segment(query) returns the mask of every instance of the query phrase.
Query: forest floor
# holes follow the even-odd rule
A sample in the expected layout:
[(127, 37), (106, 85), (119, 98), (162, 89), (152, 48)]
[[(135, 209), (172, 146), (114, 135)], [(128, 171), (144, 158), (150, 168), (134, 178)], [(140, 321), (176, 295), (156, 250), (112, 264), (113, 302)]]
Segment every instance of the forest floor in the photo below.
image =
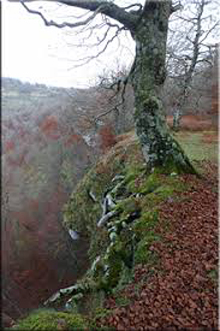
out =
[[(143, 265), (138, 265), (135, 270), (133, 282), (121, 290), (117, 295), (109, 297), (105, 303), (105, 308), (115, 312), (111, 315), (100, 318), (97, 322), (97, 326), (108, 326), (118, 330), (203, 330), (217, 330), (218, 324), (218, 174), (217, 155), (207, 156), (202, 142), (206, 144), (211, 143), (215, 145), (217, 133), (213, 132), (179, 132), (178, 136), (180, 141), (184, 142), (195, 151), (197, 151), (194, 162), (202, 172), (203, 176), (200, 180), (190, 175), (182, 175), (181, 181), (190, 183), (190, 189), (179, 194), (178, 201), (171, 200), (159, 206), (160, 218), (156, 231), (164, 240), (153, 243), (150, 249), (159, 255), (159, 263), (153, 269)], [(167, 230), (167, 220), (170, 224)], [(196, 144), (203, 149), (199, 149)], [(211, 149), (207, 150), (212, 153)], [(190, 147), (188, 153), (190, 154)]]

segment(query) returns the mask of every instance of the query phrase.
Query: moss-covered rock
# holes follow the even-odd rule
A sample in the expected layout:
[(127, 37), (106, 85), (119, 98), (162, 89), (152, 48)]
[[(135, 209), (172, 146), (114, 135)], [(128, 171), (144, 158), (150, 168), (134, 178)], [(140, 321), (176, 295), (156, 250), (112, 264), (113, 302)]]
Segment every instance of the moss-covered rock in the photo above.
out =
[[(90, 244), (89, 255), (91, 263), (97, 256), (98, 252), (103, 251), (107, 248), (108, 242), (108, 234), (104, 228), (97, 229), (97, 223), (100, 218), (102, 213), (101, 202), (106, 192), (112, 190), (112, 194), (114, 198), (122, 197), (124, 198), (128, 196), (127, 190), (126, 186), (120, 176), (124, 176), (130, 168), (134, 168), (137, 163), (141, 160), (143, 170), (143, 159), (141, 155), (141, 151), (136, 140), (133, 140), (125, 149), (123, 145), (118, 146), (93, 167), (78, 185), (72, 194), (68, 203), (64, 207), (63, 213), (64, 215), (64, 226), (68, 228), (79, 232), (80, 235), (87, 237)], [(95, 202), (91, 197), (91, 193), (95, 198)], [(130, 166), (125, 171), (126, 165)], [(119, 180), (114, 178), (119, 175)]]

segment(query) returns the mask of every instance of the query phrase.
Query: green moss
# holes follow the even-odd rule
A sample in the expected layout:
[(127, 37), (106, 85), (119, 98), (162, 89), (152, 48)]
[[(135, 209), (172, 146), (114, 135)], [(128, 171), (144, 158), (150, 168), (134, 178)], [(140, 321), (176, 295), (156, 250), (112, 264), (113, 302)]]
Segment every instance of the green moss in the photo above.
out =
[(131, 214), (135, 212), (140, 211), (140, 203), (139, 199), (136, 198), (132, 196), (130, 197), (125, 199), (118, 203), (116, 209), (114, 209), (120, 212), (121, 212), (120, 219), (125, 219), (131, 215)]
[(121, 295), (120, 295), (116, 297), (115, 298), (115, 302), (118, 307), (122, 307), (127, 306), (131, 303), (131, 300), (125, 296)]
[(214, 269), (213, 269), (209, 271), (208, 272), (208, 276), (211, 280), (212, 279), (213, 282), (216, 283), (218, 282), (218, 269), (216, 268)]
[(91, 233), (90, 247), (88, 251), (88, 256), (89, 254), (90, 261), (94, 261), (94, 260), (97, 256), (97, 254), (99, 254), (103, 255), (109, 244), (108, 233), (106, 228), (101, 228), (97, 229), (97, 227), (95, 224), (93, 231), (91, 231), (92, 235)]
[(146, 166), (141, 163), (134, 162), (134, 163), (126, 167), (125, 172), (125, 181), (127, 192), (131, 193), (136, 193), (138, 192), (138, 188), (140, 184), (140, 183), (146, 175)]
[(104, 257), (102, 258), (100, 271), (96, 271), (95, 277), (97, 282), (99, 282), (99, 288), (103, 289), (107, 292), (112, 292), (114, 288), (118, 286), (118, 284), (122, 284), (124, 281), (128, 282), (128, 274), (127, 270), (132, 268), (133, 264), (133, 231), (128, 227), (121, 230), (120, 234), (115, 241), (110, 244), (108, 248)]
[(74, 307), (74, 311), (77, 313), (83, 314), (84, 316), (88, 316), (90, 319), (93, 315), (94, 316), (96, 310), (99, 309), (103, 308), (104, 301), (105, 297), (105, 295), (104, 291), (94, 288), (93, 290), (89, 291), (83, 295), (83, 297), (78, 300), (75, 304)]
[(179, 176), (167, 175), (162, 174), (158, 173), (154, 173), (153, 176), (151, 174), (149, 181), (150, 185), (148, 186), (148, 179), (146, 179), (146, 183), (145, 184), (144, 182), (142, 187), (148, 189), (146, 188), (151, 187), (154, 185), (155, 189), (154, 188), (153, 192), (149, 193), (141, 199), (141, 203), (140, 203), (142, 210), (142, 214), (151, 210), (161, 203), (172, 197), (175, 201), (178, 197), (176, 194), (177, 192), (181, 192), (189, 188), (189, 184), (184, 183), (180, 180)]
[(149, 231), (140, 241), (137, 246), (137, 248), (135, 252), (135, 264), (147, 264), (150, 266), (158, 262), (158, 258), (157, 254), (149, 249), (153, 242), (157, 241), (161, 239), (161, 237), (154, 233), (156, 232), (153, 231)]
[(142, 194), (147, 194), (152, 192), (159, 187), (160, 187), (161, 183), (161, 179), (159, 178), (158, 174), (154, 173), (150, 175), (145, 179), (145, 180), (140, 186), (138, 192)]
[(134, 280), (134, 272), (133, 268), (130, 268), (125, 265), (121, 273), (119, 281), (117, 285), (113, 290), (112, 292), (116, 297), (120, 294), (117, 294), (122, 290), (130, 283)]
[(154, 191), (154, 192), (155, 195), (159, 195), (162, 200), (165, 200), (173, 195), (174, 191), (174, 187), (167, 185), (163, 185), (161, 186)]
[(108, 309), (104, 308), (96, 308), (95, 311), (95, 315), (94, 320), (95, 320), (106, 317), (112, 314), (112, 311)]
[(85, 328), (88, 324), (82, 316), (78, 314), (73, 314), (61, 312), (58, 312), (50, 310), (37, 310), (29, 315), (29, 316), (19, 321), (18, 325), (15, 330), (29, 330), (50, 331), (59, 330), (59, 324), (65, 325), (66, 329), (71, 330), (77, 330)]
[(137, 236), (140, 237), (147, 231), (152, 230), (154, 229), (158, 221), (158, 213), (156, 209), (152, 211), (148, 211), (142, 214), (141, 218), (135, 222), (133, 229)]
[(106, 259), (106, 264), (108, 267), (101, 279), (101, 285), (100, 283), (101, 288), (105, 290), (107, 292), (111, 292), (112, 288), (114, 288), (118, 283), (123, 266), (123, 262), (120, 255), (117, 250), (114, 246), (112, 246), (107, 258)]
[(132, 165), (127, 166), (125, 172), (126, 172), (125, 181), (127, 183), (128, 183), (136, 179), (140, 176), (142, 176), (142, 175), (144, 171), (145, 173), (146, 167), (142, 165), (137, 163), (138, 164), (133, 163)]
[[(137, 141), (132, 141), (125, 149), (122, 145), (117, 147), (94, 166), (77, 186), (73, 192), (69, 201), (64, 207), (63, 213), (64, 215), (64, 222), (65, 227), (75, 230), (82, 234), (85, 237), (87, 237), (90, 244), (90, 248), (88, 252), (91, 263), (101, 251), (102, 252), (107, 248), (109, 241), (107, 232), (101, 228), (97, 230), (97, 223), (100, 218), (102, 213), (102, 209), (100, 204), (106, 191), (110, 190), (116, 186), (117, 182), (112, 182), (112, 179), (117, 175), (122, 175), (126, 173), (125, 169), (125, 165), (129, 164), (128, 168), (133, 167), (134, 169), (134, 164), (140, 164), (141, 155), (140, 148), (137, 149)], [(115, 192), (115, 196), (125, 193), (125, 198), (127, 194), (126, 186), (122, 183), (121, 187)], [(90, 190), (96, 198), (96, 202), (93, 201), (89, 195)]]

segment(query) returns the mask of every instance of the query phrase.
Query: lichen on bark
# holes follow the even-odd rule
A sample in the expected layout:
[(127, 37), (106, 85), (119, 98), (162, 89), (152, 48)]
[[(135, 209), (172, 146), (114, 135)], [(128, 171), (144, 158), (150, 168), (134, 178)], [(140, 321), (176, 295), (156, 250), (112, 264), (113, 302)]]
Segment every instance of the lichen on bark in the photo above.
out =
[(182, 149), (172, 136), (167, 127), (163, 105), (159, 97), (159, 91), (165, 81), (166, 73), (165, 66), (168, 23), (169, 17), (171, 13), (171, 1), (166, 1), (154, 2), (150, 1), (149, 4), (146, 4), (140, 21), (132, 35), (136, 42), (136, 55), (131, 74), (131, 79), (134, 90), (135, 98), (135, 120), (136, 132), (141, 144), (144, 157), (150, 171), (153, 171), (155, 167), (164, 167), (166, 171), (175, 172), (197, 173)]

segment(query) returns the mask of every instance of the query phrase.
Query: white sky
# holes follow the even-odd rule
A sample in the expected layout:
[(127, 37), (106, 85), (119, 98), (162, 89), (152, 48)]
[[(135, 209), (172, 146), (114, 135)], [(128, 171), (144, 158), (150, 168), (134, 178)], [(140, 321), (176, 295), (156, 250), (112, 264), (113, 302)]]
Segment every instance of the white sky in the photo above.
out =
[[(116, 69), (119, 63), (127, 66), (131, 65), (134, 55), (134, 43), (128, 33), (121, 36), (120, 41), (120, 48), (116, 39), (102, 56), (86, 65), (76, 68), (72, 67), (78, 63), (73, 61), (89, 55), (87, 54), (97, 54), (97, 48), (89, 49), (81, 48), (74, 46), (68, 47), (67, 43), (76, 44), (83, 44), (97, 42), (102, 36), (99, 31), (87, 40), (83, 40), (72, 34), (77, 30), (59, 29), (52, 27), (46, 27), (41, 19), (37, 16), (29, 13), (18, 3), (2, 0), (2, 77), (12, 77), (33, 83), (37, 82), (49, 85), (68, 87), (87, 87), (95, 82), (97, 76), (105, 71)], [(54, 2), (52, 4), (47, 2), (40, 1), (35, 4), (31, 3), (28, 6), (36, 9), (41, 6), (48, 11), (44, 14), (48, 19), (52, 19), (59, 22), (71, 20), (71, 15), (78, 15), (83, 12), (77, 9), (59, 5)], [(135, 2), (132, 0), (114, 0), (120, 5), (128, 5)], [(212, 18), (219, 15), (219, 10), (212, 10)], [(138, 3), (144, 3), (144, 0), (139, 0)], [(213, 0), (213, 4), (217, 2)]]
[[(33, 83), (37, 82), (49, 85), (68, 87), (87, 87), (94, 82), (97, 76), (107, 69), (112, 69), (117, 66), (118, 60), (123, 58), (127, 66), (132, 62), (134, 51), (134, 45), (131, 39), (124, 36), (121, 43), (127, 47), (131, 45), (131, 50), (122, 47), (123, 55), (120, 51), (116, 51), (117, 47), (115, 42), (105, 55), (87, 65), (76, 68), (72, 68), (76, 63), (71, 61), (83, 57), (88, 54), (88, 50), (82, 49), (75, 47), (67, 47), (66, 41), (73, 43), (77, 42), (77, 38), (73, 36), (69, 37), (65, 35), (65, 31), (54, 27), (46, 27), (41, 19), (35, 15), (30, 14), (19, 4), (14, 2), (10, 4), (7, 0), (2, 0), (2, 76), (16, 78)], [(47, 6), (43, 2), (39, 2), (39, 5)], [(50, 16), (55, 20), (54, 13)], [(68, 15), (71, 10), (68, 9)], [(29, 4), (33, 9), (33, 5)]]

